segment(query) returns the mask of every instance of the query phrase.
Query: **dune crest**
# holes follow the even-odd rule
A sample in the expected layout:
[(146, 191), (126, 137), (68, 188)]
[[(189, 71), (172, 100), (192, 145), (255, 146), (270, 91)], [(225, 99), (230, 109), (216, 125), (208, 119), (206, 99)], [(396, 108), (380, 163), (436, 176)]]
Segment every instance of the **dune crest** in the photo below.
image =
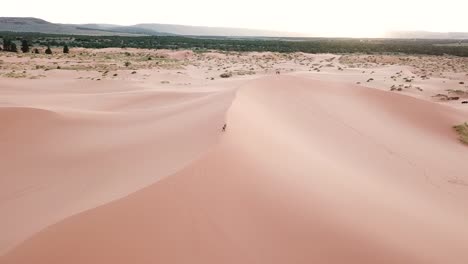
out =
[(65, 218), (125, 196), (178, 171), (207, 151), (219, 140), (220, 129), (224, 122), (225, 114), (234, 96), (233, 91), (228, 89), (211, 92), (193, 92), (163, 93), (133, 86), (117, 85), (103, 92), (100, 87), (92, 86), (84, 91), (72, 90), (73, 85), (67, 90), (54, 86), (47, 91), (41, 90), (41, 82), (36, 80), (38, 89), (31, 91), (21, 87), (10, 88), (15, 92), (15, 101), (32, 107), (24, 107), (19, 105), (0, 107), (0, 166), (1, 170), (0, 187), (0, 255), (40, 230)]
[[(118, 200), (68, 218), (43, 230), (0, 258), (1, 264), (124, 263), (354, 263), (463, 264), (468, 262), (467, 187), (453, 183), (453, 179), (468, 181), (467, 148), (459, 143), (449, 124), (461, 122), (465, 114), (456, 109), (404, 96), (362, 87), (289, 76), (272, 76), (249, 82), (239, 90), (227, 116), (227, 130), (213, 149), (183, 169), (144, 189)], [(201, 132), (191, 139), (205, 135)]]

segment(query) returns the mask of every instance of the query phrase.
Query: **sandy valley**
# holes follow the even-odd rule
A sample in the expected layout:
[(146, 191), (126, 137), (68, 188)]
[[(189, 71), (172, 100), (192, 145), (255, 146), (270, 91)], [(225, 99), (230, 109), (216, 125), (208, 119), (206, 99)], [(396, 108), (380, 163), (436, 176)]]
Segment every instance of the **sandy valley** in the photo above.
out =
[(353, 263), (468, 264), (468, 146), (453, 127), (468, 122), (468, 58), (445, 56), (356, 55), (211, 52), (129, 49), (74, 49), (67, 55), (55, 50), (53, 55), (0, 53), (0, 252), (0, 264), (149, 263), (305, 263)]

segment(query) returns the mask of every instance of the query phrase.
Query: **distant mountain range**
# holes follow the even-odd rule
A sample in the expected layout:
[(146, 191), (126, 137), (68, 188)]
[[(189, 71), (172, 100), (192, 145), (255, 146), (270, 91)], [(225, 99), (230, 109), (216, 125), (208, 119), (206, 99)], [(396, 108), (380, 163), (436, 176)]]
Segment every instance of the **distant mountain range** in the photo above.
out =
[[(0, 31), (27, 32), (33, 32), (55, 34), (90, 35), (110, 35), (133, 36), (166, 36), (170, 35), (191, 36), (206, 36), (249, 37), (309, 37), (305, 34), (251, 29), (193, 26), (166, 24), (138, 24), (130, 26), (125, 26), (109, 24), (64, 24), (52, 23), (38, 18), (20, 17), (0, 17)], [(393, 31), (388, 33), (383, 37), (388, 38), (421, 39), (468, 39), (468, 33), (462, 32), (447, 32), (407, 31)]]
[(27, 32), (49, 33), (54, 34), (64, 34), (87, 35), (130, 35), (127, 33), (119, 33), (103, 31), (98, 29), (94, 29), (78, 25), (64, 24), (59, 24), (51, 23), (42, 19), (32, 18), (3, 17), (0, 17), (0, 31)]
[(55, 34), (92, 35), (124, 35), (133, 36), (146, 35), (163, 36), (172, 35), (195, 36), (218, 36), (253, 37), (305, 37), (305, 35), (296, 33), (249, 29), (212, 27), (192, 26), (165, 24), (139, 24), (131, 26), (126, 26), (107, 24), (58, 24), (49, 22), (41, 19), (35, 18), (9, 17), (0, 17), (0, 31), (27, 32), (33, 32)]

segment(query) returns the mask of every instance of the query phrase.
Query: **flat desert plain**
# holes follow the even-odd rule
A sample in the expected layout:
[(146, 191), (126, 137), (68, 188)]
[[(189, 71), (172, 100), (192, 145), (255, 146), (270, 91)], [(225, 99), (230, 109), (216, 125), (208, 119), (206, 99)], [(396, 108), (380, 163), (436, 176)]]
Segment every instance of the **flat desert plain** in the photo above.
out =
[(126, 263), (205, 264), (303, 263), (390, 264), (468, 264), (468, 145), (463, 143), (464, 123), (468, 121), (468, 58), (423, 56), (250, 53), (235, 53), (129, 49), (75, 49), (66, 55), (55, 49), (53, 55), (0, 53), (0, 264), (122, 264)]

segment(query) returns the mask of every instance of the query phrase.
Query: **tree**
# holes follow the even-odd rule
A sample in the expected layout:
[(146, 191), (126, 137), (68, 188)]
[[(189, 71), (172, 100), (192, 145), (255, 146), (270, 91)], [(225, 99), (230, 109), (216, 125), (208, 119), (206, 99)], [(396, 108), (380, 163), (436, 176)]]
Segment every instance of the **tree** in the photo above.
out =
[(12, 52), (18, 52), (16, 44), (13, 42), (11, 42), (10, 49), (9, 51)]
[(69, 47), (66, 45), (64, 45), (63, 52), (64, 53), (68, 54), (69, 52)]
[(21, 49), (23, 53), (25, 53), (29, 52), (30, 48), (29, 49), (29, 44), (27, 40), (22, 40)]
[(18, 52), (18, 48), (16, 47), (16, 43), (15, 43), (12, 41), (8, 39), (3, 39), (3, 50), (5, 51), (14, 52)]
[(45, 53), (50, 55), (51, 53), (52, 55), (52, 49), (51, 51), (50, 46), (47, 46), (47, 50), (46, 48)]
[(3, 50), (6, 51), (10, 51), (11, 47), (11, 41), (8, 39), (3, 39)]
[(40, 53), (38, 49), (36, 48), (32, 51), (36, 54), (39, 54)]

